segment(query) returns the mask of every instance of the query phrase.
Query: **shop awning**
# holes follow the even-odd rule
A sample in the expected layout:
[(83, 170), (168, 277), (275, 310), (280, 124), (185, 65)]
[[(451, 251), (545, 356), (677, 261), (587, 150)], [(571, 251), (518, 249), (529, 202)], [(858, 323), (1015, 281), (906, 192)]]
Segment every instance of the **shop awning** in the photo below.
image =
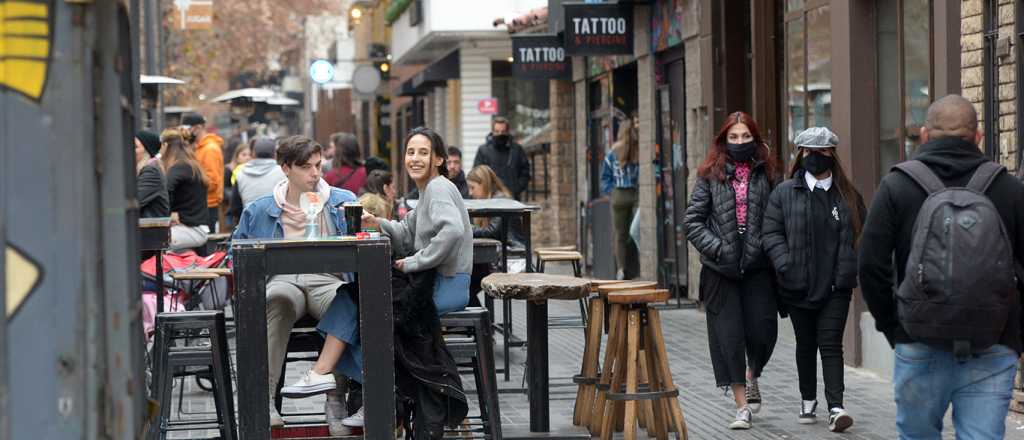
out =
[(399, 95), (406, 96), (420, 95), (424, 94), (432, 88), (443, 85), (450, 79), (458, 79), (460, 76), (460, 58), (459, 51), (457, 50), (450, 53), (439, 60), (430, 64), (420, 72), (402, 84)]

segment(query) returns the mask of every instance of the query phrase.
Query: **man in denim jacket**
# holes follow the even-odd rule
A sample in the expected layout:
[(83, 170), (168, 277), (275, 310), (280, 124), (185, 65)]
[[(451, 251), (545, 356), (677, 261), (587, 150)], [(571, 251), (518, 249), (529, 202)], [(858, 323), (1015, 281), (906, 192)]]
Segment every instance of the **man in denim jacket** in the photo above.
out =
[[(277, 160), (286, 177), (274, 189), (272, 194), (256, 199), (245, 207), (232, 239), (287, 238), (301, 238), (305, 236), (306, 216), (300, 208), (300, 198), (304, 193), (315, 192), (325, 204), (317, 220), (321, 236), (342, 235), (346, 229), (342, 203), (358, 200), (351, 191), (330, 187), (322, 178), (322, 146), (313, 140), (303, 136), (292, 136), (279, 141), (276, 153)], [(335, 274), (276, 275), (268, 282), (266, 288), (267, 302), (266, 311), (268, 338), (268, 355), (271, 426), (283, 426), (284, 422), (274, 406), (273, 399), (286, 352), (291, 329), (297, 320), (307, 314), (319, 320), (334, 299), (336, 290), (345, 282)], [(326, 413), (332, 435), (343, 435), (345, 429), (340, 422), (346, 416), (340, 390), (327, 394)]]

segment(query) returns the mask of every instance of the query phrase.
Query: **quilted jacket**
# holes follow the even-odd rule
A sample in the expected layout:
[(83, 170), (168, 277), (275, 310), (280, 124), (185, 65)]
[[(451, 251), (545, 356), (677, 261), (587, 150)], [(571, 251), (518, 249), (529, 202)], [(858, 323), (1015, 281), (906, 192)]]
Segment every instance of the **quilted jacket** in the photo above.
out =
[(735, 194), (732, 184), (736, 167), (731, 163), (726, 164), (726, 179), (722, 181), (699, 177), (684, 217), (688, 239), (700, 253), (702, 264), (729, 278), (740, 279), (746, 272), (771, 267), (762, 247), (761, 229), (764, 213), (773, 185), (766, 173), (763, 161), (753, 165), (748, 188), (747, 229), (742, 237), (737, 229)]

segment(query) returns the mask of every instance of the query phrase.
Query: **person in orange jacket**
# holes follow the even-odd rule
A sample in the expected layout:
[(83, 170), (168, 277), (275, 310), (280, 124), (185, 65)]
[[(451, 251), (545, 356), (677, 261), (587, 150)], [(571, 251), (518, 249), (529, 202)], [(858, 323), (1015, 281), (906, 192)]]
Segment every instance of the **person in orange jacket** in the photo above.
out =
[(215, 133), (208, 133), (205, 126), (206, 122), (205, 118), (197, 113), (188, 113), (183, 116), (182, 124), (188, 127), (194, 135), (195, 143), (195, 155), (208, 181), (207, 194), (207, 204), (209, 211), (209, 219), (208, 223), (211, 233), (216, 232), (216, 226), (219, 216), (219, 207), (223, 200), (224, 168), (223, 151), (224, 139)]

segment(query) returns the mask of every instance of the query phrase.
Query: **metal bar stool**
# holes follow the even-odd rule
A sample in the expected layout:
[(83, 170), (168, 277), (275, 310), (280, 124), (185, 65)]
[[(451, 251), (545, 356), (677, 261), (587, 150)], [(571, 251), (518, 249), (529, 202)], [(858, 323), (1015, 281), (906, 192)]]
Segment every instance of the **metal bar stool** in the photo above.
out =
[(498, 440), (502, 438), (497, 378), (495, 369), (490, 317), (488, 310), (480, 306), (441, 315), (441, 324), (445, 331), (445, 340), (446, 346), (456, 360), (469, 360), (475, 379), (475, 385), (480, 412), (480, 423), (471, 423), (468, 429), (461, 429), (456, 432), (461, 438), (469, 434), (482, 434), (485, 439)]

